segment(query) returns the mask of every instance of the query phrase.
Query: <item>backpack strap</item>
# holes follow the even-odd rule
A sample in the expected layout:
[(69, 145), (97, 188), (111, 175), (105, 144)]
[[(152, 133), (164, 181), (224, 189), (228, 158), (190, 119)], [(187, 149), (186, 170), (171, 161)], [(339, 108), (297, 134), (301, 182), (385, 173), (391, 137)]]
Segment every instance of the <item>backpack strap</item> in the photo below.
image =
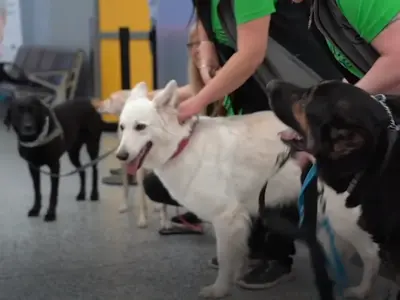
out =
[(312, 5), (312, 15), (311, 17), (319, 31), (323, 34), (323, 36), (335, 46), (363, 73), (367, 73), (372, 66), (379, 57), (379, 53), (367, 42), (358, 34), (340, 10), (337, 4), (336, 0), (314, 0)]
[[(320, 76), (291, 53), (270, 36), (269, 36), (267, 52), (263, 63), (257, 70), (254, 77), (266, 94), (266, 84), (273, 79), (281, 79), (303, 87), (309, 87), (316, 84), (322, 80)], [(233, 0), (220, 1), (218, 8), (218, 12), (221, 22), (222, 27), (236, 49), (237, 36), (234, 12)], [(271, 22), (274, 22), (274, 14), (271, 19)]]

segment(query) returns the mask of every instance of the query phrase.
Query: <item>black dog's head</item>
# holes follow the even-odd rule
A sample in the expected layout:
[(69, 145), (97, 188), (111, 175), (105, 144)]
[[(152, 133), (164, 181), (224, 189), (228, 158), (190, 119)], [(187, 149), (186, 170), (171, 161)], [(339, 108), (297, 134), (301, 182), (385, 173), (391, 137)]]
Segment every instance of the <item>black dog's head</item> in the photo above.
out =
[(326, 81), (310, 88), (301, 88), (285, 82), (274, 80), (269, 83), (267, 87), (270, 105), (277, 117), (288, 126), (295, 130), (303, 137), (306, 150), (315, 156), (320, 167), (321, 175), (327, 183), (338, 192), (344, 192), (356, 174), (364, 169), (376, 150), (376, 146), (383, 132), (387, 133), (387, 128), (391, 119), (385, 109), (366, 92), (349, 84), (338, 81)]
[(27, 141), (33, 141), (39, 136), (42, 131), (46, 121), (46, 117), (48, 116), (48, 112), (47, 108), (43, 105), (38, 97), (32, 96), (27, 96), (29, 97), (15, 98), (12, 100), (8, 109), (4, 120), (4, 124), (9, 128), (11, 125), (21, 140)]

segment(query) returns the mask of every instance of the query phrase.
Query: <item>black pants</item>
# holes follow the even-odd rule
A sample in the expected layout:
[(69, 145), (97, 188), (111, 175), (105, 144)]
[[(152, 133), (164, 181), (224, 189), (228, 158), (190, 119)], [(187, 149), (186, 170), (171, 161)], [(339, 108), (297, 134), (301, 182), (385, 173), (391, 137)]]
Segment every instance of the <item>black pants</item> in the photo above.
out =
[(153, 89), (157, 89), (158, 88), (157, 75), (157, 51), (156, 32), (156, 26), (153, 24), (149, 33), (149, 37), (150, 47), (152, 58), (152, 62), (153, 82)]

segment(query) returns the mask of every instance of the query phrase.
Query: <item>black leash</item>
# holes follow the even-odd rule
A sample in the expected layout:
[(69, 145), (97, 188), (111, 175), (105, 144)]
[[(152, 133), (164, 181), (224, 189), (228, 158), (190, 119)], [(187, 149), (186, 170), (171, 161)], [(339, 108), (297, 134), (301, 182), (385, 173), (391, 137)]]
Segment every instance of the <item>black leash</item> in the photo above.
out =
[(277, 155), (276, 161), (272, 172), (264, 184), (259, 194), (258, 205), (258, 210), (259, 216), (262, 216), (265, 212), (266, 207), (265, 202), (265, 197), (266, 189), (270, 180), (284, 167), (290, 158), (292, 153), (291, 149), (289, 147)]
[(96, 159), (89, 162), (80, 167), (68, 172), (61, 174), (52, 173), (41, 169), (41, 167), (36, 166), (36, 165), (29, 161), (27, 161), (30, 166), (41, 173), (53, 178), (57, 178), (66, 177), (70, 176), (85, 170), (86, 169), (95, 165), (99, 162), (103, 160), (114, 152), (118, 148), (116, 147), (101, 155), (97, 158)]

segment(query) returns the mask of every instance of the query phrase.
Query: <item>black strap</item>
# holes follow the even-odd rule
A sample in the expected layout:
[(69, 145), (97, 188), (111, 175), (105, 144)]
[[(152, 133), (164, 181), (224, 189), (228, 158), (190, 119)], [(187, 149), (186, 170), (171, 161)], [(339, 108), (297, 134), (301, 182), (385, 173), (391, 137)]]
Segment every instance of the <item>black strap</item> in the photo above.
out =
[(317, 28), (324, 36), (328, 40), (333, 44), (363, 73), (367, 73), (368, 71), (379, 57), (379, 53), (366, 41), (361, 37), (351, 25), (337, 6), (336, 0), (314, 0), (313, 7), (313, 19)]
[(262, 216), (265, 212), (266, 205), (265, 204), (265, 193), (270, 179), (283, 168), (288, 161), (291, 155), (291, 151), (286, 151), (288, 152), (283, 152), (278, 154), (276, 159), (275, 166), (274, 164), (275, 169), (268, 179), (266, 181), (261, 190), (259, 194), (258, 205), (258, 211), (260, 216)]

